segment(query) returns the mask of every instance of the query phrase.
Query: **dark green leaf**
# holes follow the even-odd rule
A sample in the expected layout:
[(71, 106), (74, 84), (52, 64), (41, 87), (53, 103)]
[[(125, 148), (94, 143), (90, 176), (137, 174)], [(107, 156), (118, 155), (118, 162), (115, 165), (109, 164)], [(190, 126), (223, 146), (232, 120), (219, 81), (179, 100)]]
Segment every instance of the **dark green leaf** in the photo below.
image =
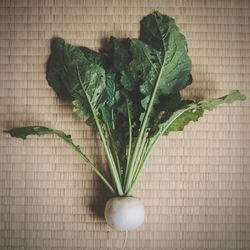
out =
[(105, 58), (102, 54), (85, 47), (79, 47), (81, 51), (89, 62), (93, 64), (96, 64), (102, 67), (104, 67)]
[(46, 78), (49, 84), (54, 90), (57, 94), (60, 99), (65, 100), (69, 100), (73, 98), (71, 96), (65, 85), (67, 81), (70, 81), (67, 77), (67, 72), (65, 71), (64, 64), (64, 59), (63, 55), (64, 47), (65, 43), (63, 39), (59, 38), (54, 38), (53, 40), (52, 38), (51, 49), (51, 54), (48, 60), (47, 65)]
[(120, 72), (125, 69), (130, 61), (129, 44), (129, 39), (118, 39), (114, 37), (111, 37), (108, 44), (108, 48), (107, 48), (106, 52), (108, 56), (108, 60), (110, 65), (116, 72)]
[[(191, 69), (191, 62), (187, 52), (187, 46), (185, 37), (180, 32), (173, 19), (158, 12), (155, 12), (147, 16), (141, 21), (141, 40), (132, 39), (130, 43), (130, 51), (132, 56), (132, 60), (127, 69), (122, 74), (122, 83), (125, 88), (138, 97), (131, 100), (137, 99), (134, 105), (139, 106), (141, 105), (140, 119), (142, 122), (147, 109), (150, 109), (149, 118), (153, 119), (159, 115), (159, 106), (165, 105), (161, 102), (165, 100), (168, 104), (168, 99), (184, 88), (192, 82), (192, 78), (190, 73)], [(149, 107), (149, 103), (152, 100), (154, 104)], [(148, 127), (152, 126), (148, 121)], [(138, 105), (138, 99), (140, 103)]]
[[(48, 66), (50, 70), (47, 73), (47, 78), (52, 80), (52, 76), (57, 76), (58, 79), (53, 78), (54, 89), (57, 91), (62, 87), (67, 90), (67, 94), (73, 99), (74, 111), (80, 117), (87, 115), (93, 121), (93, 113), (94, 111), (96, 116), (99, 112), (98, 108), (105, 103), (107, 94), (106, 93), (105, 70), (99, 65), (103, 65), (103, 60), (100, 54), (84, 47), (78, 47), (65, 43), (63, 39), (55, 38), (52, 44), (52, 53), (50, 57), (50, 63)], [(57, 95), (62, 96), (60, 90)], [(57, 61), (57, 58), (60, 62), (60, 65)], [(54, 70), (58, 68), (58, 71)], [(60, 76), (60, 82), (58, 81)]]

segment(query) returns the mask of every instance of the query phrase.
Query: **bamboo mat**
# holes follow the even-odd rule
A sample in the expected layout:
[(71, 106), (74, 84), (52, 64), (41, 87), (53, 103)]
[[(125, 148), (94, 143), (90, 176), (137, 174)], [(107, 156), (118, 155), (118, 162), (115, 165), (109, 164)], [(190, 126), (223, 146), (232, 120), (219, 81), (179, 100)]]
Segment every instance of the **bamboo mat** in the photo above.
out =
[[(66, 131), (83, 148), (85, 153), (101, 165), (106, 166), (105, 157), (96, 135), (73, 115), (69, 104), (60, 102), (45, 80), (45, 64), (50, 51), (50, 39), (55, 35), (63, 37), (68, 42), (98, 49), (103, 39), (113, 35), (119, 37), (138, 37), (139, 19), (155, 9), (174, 17), (188, 39), (189, 51), (193, 64), (194, 84), (183, 93), (187, 96), (219, 97), (234, 89), (239, 89), (247, 95), (248, 101), (220, 107), (215, 111), (207, 114), (197, 123), (190, 124), (183, 133), (176, 133), (161, 139), (151, 156), (134, 194), (142, 199), (146, 207), (146, 222), (141, 228), (128, 234), (126, 249), (222, 249), (227, 250), (250, 249), (250, 58), (250, 1), (233, 0), (229, 1), (183, 0), (166, 1), (162, 0), (135, 1), (131, 0), (67, 0), (63, 1), (57, 0), (0, 0), (0, 100), (1, 104), (0, 121), (1, 130), (24, 125), (42, 125)], [(39, 138), (33, 137), (25, 141), (0, 133), (0, 249), (121, 249), (125, 235), (108, 228), (103, 219), (103, 207), (108, 196), (97, 178), (65, 144), (55, 137), (47, 136)]]

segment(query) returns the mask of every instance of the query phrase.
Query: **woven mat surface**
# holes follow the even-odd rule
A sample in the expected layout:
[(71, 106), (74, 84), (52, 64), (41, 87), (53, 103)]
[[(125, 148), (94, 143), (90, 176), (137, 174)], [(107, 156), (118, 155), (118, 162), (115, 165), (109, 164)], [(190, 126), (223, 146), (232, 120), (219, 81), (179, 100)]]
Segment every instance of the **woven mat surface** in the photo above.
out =
[[(41, 125), (63, 130), (72, 135), (74, 141), (84, 148), (84, 152), (101, 165), (106, 166), (105, 155), (95, 133), (72, 114), (71, 104), (60, 102), (45, 80), (45, 66), (50, 50), (50, 39), (54, 36), (60, 36), (70, 43), (82, 45), (98, 50), (103, 40), (111, 35), (119, 37), (138, 37), (139, 20), (155, 9), (174, 17), (188, 41), (189, 51), (193, 64), (193, 73), (194, 83), (183, 93), (188, 96), (218, 97), (238, 88), (247, 95), (248, 101), (222, 106), (213, 112), (207, 113), (199, 122), (188, 125), (183, 133), (173, 133), (167, 138), (162, 138), (153, 152), (137, 186), (134, 195), (141, 198), (146, 208), (146, 222), (140, 229), (128, 233), (127, 249), (198, 249), (220, 249), (227, 250), (250, 249), (250, 69), (250, 1), (234, 0), (186, 0), (144, 0), (81, 0), (0, 0), (0, 130), (25, 125)], [(12, 138), (0, 132), (0, 249), (121, 249), (125, 235), (121, 232), (115, 232), (106, 225), (103, 218), (103, 207), (108, 196), (100, 182), (87, 166), (61, 141), (53, 136), (33, 137), (25, 141)]]

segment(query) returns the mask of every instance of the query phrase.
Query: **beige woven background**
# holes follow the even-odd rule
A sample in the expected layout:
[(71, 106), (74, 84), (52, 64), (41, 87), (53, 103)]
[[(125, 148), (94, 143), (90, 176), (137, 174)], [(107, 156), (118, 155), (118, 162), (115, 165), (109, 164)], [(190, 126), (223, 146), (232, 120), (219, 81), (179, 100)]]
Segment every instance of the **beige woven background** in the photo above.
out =
[[(211, 97), (221, 96), (233, 89), (239, 89), (245, 93), (249, 99), (245, 102), (221, 107), (214, 112), (208, 113), (197, 123), (190, 124), (183, 133), (176, 133), (166, 138), (162, 138), (150, 159), (134, 194), (142, 199), (146, 207), (146, 222), (141, 228), (128, 234), (127, 249), (222, 249), (227, 250), (250, 249), (250, 81), (250, 1), (232, 0), (186, 0), (150, 0), (146, 1), (120, 0), (67, 0), (63, 1), (57, 0), (0, 0), (0, 74), (1, 130), (24, 125), (42, 125), (63, 130), (71, 134), (76, 143), (84, 147), (84, 152), (101, 165), (105, 166), (105, 156), (95, 134), (72, 114), (70, 104), (60, 102), (45, 80), (45, 64), (50, 51), (49, 46), (51, 38), (56, 35), (65, 38), (67, 42), (99, 49), (102, 40), (112, 35), (120, 37), (137, 37), (141, 18), (155, 9), (174, 17), (188, 40), (190, 55), (193, 62), (194, 84), (185, 91), (185, 95)], [(39, 138), (33, 137), (25, 141), (0, 133), (1, 138), (0, 145), (0, 249), (121, 249), (125, 233), (116, 232), (107, 227), (102, 217), (103, 207), (108, 196), (97, 178), (65, 144), (57, 138), (49, 136)]]

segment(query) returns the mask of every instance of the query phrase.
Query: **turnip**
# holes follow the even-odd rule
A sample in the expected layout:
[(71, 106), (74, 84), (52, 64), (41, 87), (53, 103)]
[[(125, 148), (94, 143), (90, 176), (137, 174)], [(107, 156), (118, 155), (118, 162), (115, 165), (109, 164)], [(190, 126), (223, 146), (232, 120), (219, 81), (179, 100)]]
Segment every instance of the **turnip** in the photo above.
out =
[(211, 110), (224, 103), (229, 103), (239, 100), (244, 100), (245, 96), (237, 90), (231, 91), (228, 95), (215, 99), (207, 99), (200, 101), (182, 99), (180, 91), (192, 83), (191, 68), (191, 61), (188, 55), (187, 43), (173, 19), (158, 12), (154, 12), (142, 19), (141, 24), (140, 39), (118, 39), (111, 37), (106, 48), (103, 48), (100, 53), (84, 47), (70, 45), (61, 38), (53, 38), (51, 48), (51, 53), (47, 65), (46, 79), (61, 100), (68, 100), (72, 101), (74, 113), (99, 133), (108, 161), (109, 176), (104, 175), (103, 171), (81, 151), (80, 147), (74, 144), (70, 136), (61, 131), (39, 126), (16, 128), (7, 131), (11, 136), (25, 139), (29, 135), (55, 134), (64, 140), (100, 178), (113, 195), (112, 199), (107, 202), (105, 210), (105, 217), (108, 225), (117, 230), (133, 230), (144, 223), (144, 206), (138, 199), (131, 197), (134, 188), (149, 156), (156, 143), (162, 135), (167, 135), (171, 132), (183, 130), (189, 122), (198, 120), (203, 114), (204, 110)]
[(134, 229), (138, 227), (143, 224), (144, 220), (145, 211), (144, 206), (140, 200), (134, 197), (115, 197), (108, 200), (105, 207), (105, 218), (108, 225), (117, 230), (124, 230), (126, 231)]

